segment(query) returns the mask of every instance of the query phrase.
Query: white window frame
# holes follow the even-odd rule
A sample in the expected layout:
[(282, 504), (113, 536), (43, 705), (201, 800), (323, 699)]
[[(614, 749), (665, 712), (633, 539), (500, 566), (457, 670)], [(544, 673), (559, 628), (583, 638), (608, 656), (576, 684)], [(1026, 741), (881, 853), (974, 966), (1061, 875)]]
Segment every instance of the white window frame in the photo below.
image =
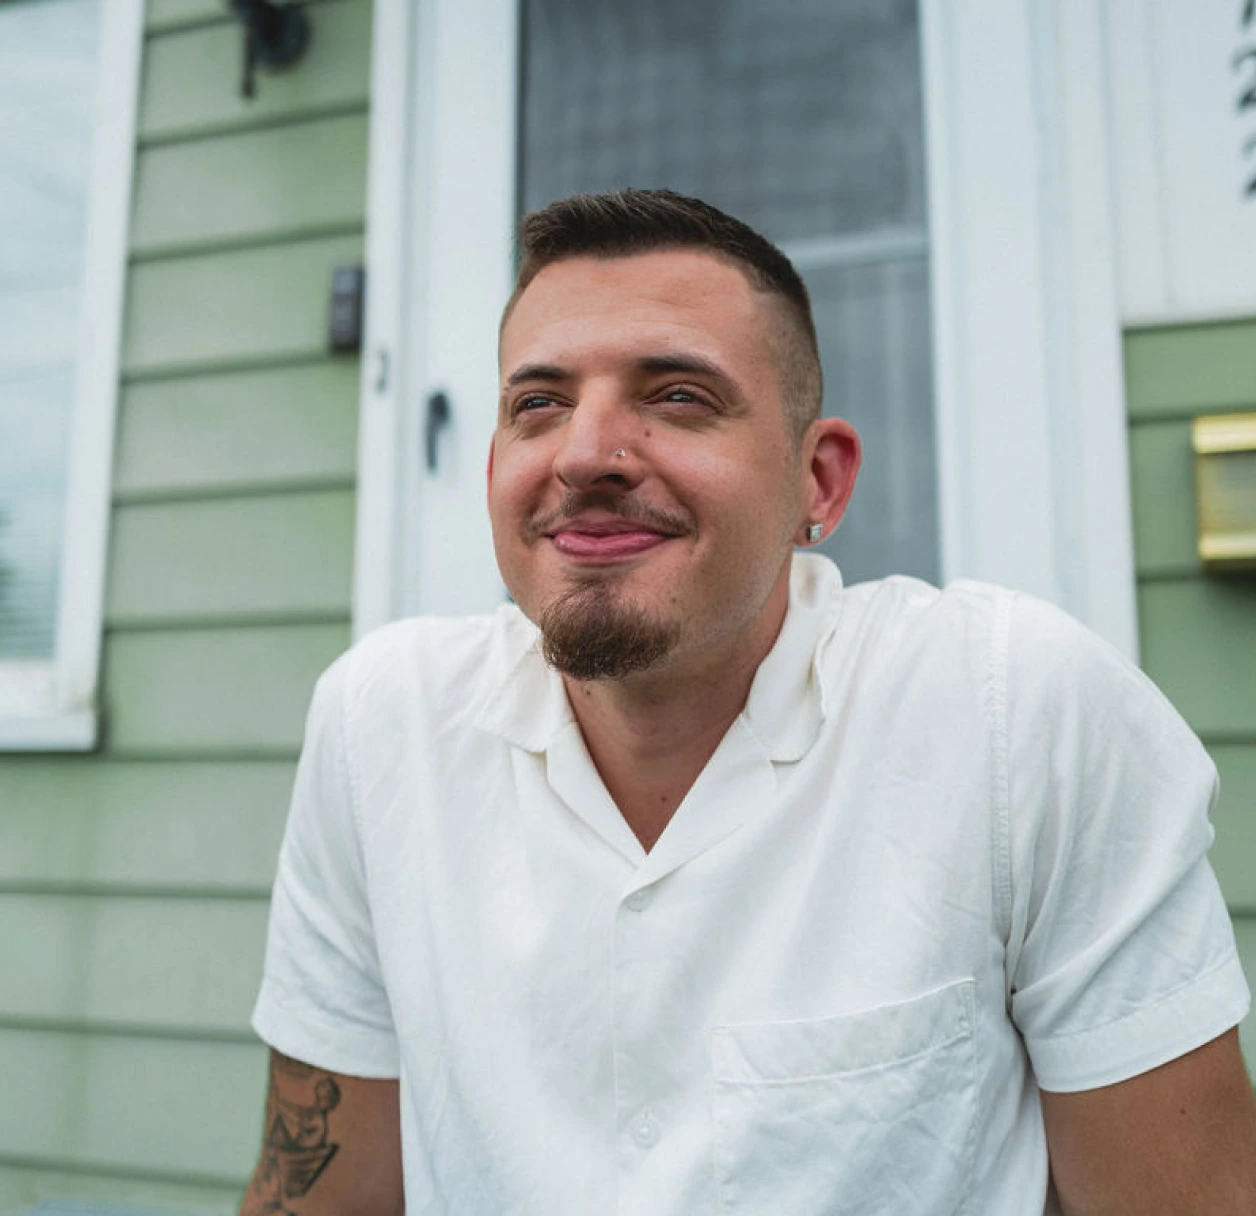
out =
[[(921, 0), (942, 568), (945, 581), (965, 576), (1010, 585), (1058, 603), (1136, 660), (1137, 626), (1120, 323), (1113, 235), (1103, 16), (1093, 5), (1045, 5), (1038, 0)], [(409, 179), (412, 16), (410, 0), (376, 0), (367, 222), (368, 308), (359, 462), (354, 631), (357, 636), (397, 615), (403, 493), (397, 464), (407, 426), (398, 355), (409, 333), (404, 312), (407, 267), (405, 193)]]
[(0, 751), (83, 751), (95, 748), (98, 737), (97, 693), (102, 631), (116, 408), (119, 389), (120, 352), (138, 96), (143, 39), (143, 0), (102, 0), (91, 160), (89, 169), (84, 261), (67, 471), (67, 497), (63, 531), (54, 660), (47, 664), (0, 662)]

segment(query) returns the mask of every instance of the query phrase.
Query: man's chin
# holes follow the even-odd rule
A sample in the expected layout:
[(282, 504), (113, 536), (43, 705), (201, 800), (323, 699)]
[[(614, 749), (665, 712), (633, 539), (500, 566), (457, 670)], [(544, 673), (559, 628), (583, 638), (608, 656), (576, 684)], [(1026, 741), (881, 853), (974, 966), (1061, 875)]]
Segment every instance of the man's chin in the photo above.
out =
[(584, 579), (544, 609), (539, 621), (544, 657), (554, 669), (577, 681), (620, 680), (657, 666), (674, 650), (681, 637), (680, 621), (664, 619), (644, 607), (627, 602), (614, 590), (614, 579)]

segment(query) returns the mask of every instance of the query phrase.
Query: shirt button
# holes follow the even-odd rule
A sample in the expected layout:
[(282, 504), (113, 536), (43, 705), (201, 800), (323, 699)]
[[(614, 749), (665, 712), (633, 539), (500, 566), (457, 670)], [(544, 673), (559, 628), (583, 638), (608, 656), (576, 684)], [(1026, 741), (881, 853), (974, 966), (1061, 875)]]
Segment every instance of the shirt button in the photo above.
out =
[(632, 1129), (632, 1137), (639, 1147), (646, 1149), (653, 1147), (659, 1139), (659, 1126), (653, 1115), (647, 1111), (639, 1115)]
[(627, 907), (633, 911), (640, 911), (648, 904), (650, 896), (648, 892), (644, 889), (639, 889), (627, 896), (624, 902)]

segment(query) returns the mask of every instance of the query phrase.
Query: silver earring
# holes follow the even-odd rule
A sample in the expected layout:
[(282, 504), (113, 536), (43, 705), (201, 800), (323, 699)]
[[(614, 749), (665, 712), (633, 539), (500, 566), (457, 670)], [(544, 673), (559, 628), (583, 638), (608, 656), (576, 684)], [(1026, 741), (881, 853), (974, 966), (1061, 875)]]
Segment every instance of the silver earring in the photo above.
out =
[(819, 523), (812, 523), (808, 525), (806, 534), (808, 543), (813, 544), (820, 542), (823, 532), (823, 526)]

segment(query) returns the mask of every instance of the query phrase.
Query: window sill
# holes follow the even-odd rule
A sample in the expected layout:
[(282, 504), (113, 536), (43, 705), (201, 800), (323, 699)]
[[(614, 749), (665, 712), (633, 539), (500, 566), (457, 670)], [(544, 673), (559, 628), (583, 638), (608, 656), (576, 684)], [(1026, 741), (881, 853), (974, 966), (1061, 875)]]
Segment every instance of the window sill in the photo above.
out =
[(98, 732), (98, 715), (88, 708), (35, 715), (0, 714), (0, 753), (69, 752), (84, 752), (93, 750), (97, 746)]

